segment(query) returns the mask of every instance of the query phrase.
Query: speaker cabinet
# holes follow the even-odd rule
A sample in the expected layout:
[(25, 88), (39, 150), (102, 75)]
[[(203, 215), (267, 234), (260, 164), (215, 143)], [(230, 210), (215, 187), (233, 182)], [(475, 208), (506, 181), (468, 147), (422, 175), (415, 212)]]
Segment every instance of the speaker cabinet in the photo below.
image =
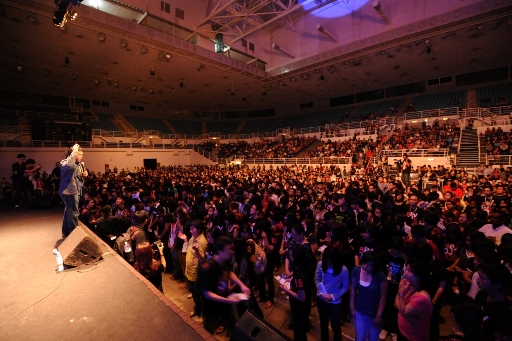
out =
[(247, 310), (242, 316), (236, 324), (229, 341), (252, 341), (256, 340), (269, 341), (293, 341), (267, 322), (254, 315), (251, 310)]
[(102, 256), (103, 251), (98, 243), (90, 236), (89, 236), (81, 226), (77, 226), (68, 236), (58, 248), (63, 258), (63, 264), (70, 266), (79, 266), (98, 262)]

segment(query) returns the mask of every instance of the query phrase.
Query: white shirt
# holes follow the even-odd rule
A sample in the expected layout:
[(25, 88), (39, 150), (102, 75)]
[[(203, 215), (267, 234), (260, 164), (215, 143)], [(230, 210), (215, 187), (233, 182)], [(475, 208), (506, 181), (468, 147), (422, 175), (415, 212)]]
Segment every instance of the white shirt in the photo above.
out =
[(487, 224), (480, 228), (479, 231), (480, 232), (484, 233), (486, 237), (495, 237), (495, 244), (499, 246), (501, 244), (501, 240), (502, 236), (508, 233), (512, 233), (512, 230), (504, 225), (502, 225), (495, 229), (494, 228), (492, 224)]

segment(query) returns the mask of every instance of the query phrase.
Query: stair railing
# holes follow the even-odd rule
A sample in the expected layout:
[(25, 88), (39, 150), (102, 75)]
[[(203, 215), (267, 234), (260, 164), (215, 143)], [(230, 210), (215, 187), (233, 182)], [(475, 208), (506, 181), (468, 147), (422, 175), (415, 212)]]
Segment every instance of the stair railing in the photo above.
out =
[[(478, 135), (478, 131), (477, 133), (477, 145), (478, 155), (478, 159), (479, 163), (481, 162), (480, 147), (480, 136)], [(486, 161), (487, 163), (487, 160)]]
[[(466, 130), (464, 129), (460, 129), (459, 140), (458, 144), (457, 153), (458, 155), (460, 152), (460, 151), (462, 140), (462, 134), (463, 130)], [(466, 125), (465, 118), (463, 122), (465, 128)]]

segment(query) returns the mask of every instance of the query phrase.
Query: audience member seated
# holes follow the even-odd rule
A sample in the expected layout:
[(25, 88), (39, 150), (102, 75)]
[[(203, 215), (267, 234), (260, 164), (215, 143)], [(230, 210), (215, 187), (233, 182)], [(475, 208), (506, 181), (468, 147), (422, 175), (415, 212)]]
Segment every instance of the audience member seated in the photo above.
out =
[(298, 153), (313, 143), (317, 139), (314, 137), (294, 137), (296, 138), (289, 139), (283, 142), (276, 140), (266, 140), (254, 143), (249, 143), (245, 141), (241, 141), (233, 144), (221, 144), (219, 147), (219, 152), (218, 154), (219, 158), (228, 158), (235, 155), (242, 156), (245, 158), (292, 158), (297, 157)]

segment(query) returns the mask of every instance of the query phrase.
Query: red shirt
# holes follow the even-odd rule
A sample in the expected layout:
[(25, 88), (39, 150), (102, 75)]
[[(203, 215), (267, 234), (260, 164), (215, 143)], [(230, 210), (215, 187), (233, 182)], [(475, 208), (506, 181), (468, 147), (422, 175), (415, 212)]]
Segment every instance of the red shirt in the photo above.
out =
[(410, 341), (430, 341), (430, 320), (433, 306), (429, 297), (423, 293), (415, 293), (408, 297), (404, 297), (404, 301), (406, 305), (410, 304), (420, 311), (419, 313), (413, 316), (404, 317), (399, 312), (398, 317), (398, 324), (400, 332)]

